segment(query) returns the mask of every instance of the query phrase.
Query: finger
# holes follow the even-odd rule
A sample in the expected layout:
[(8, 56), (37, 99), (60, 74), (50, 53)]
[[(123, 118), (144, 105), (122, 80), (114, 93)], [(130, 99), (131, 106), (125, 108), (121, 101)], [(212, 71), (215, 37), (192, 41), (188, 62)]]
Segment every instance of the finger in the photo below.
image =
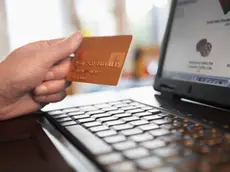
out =
[(64, 40), (65, 39), (67, 38), (56, 38), (58, 39), (45, 40), (43, 41), (45, 42), (51, 46), (51, 45), (56, 44), (59, 42)]
[(46, 96), (35, 96), (33, 97), (35, 101), (39, 102), (40, 103), (53, 103), (58, 102), (64, 99), (67, 95), (66, 91), (64, 91), (54, 94)]
[(76, 33), (72, 35), (72, 36), (65, 39), (61, 41), (56, 44), (54, 44), (46, 49), (44, 52), (45, 53), (44, 56), (46, 56), (48, 61), (52, 64), (53, 64), (63, 59), (76, 51), (79, 47), (81, 43), (82, 39), (82, 34), (80, 32), (76, 32)]
[(40, 40), (42, 41), (31, 43), (34, 44), (47, 44), (51, 46), (51, 45), (56, 44), (59, 42), (64, 40), (65, 39), (67, 38), (56, 38), (58, 39), (44, 40)]
[(71, 63), (71, 58), (66, 58), (66, 59), (62, 61), (50, 69), (49, 72), (48, 71), (45, 77), (45, 79), (46, 81), (51, 80), (59, 80), (64, 79), (67, 75), (68, 74)]
[[(40, 103), (35, 101), (31, 101), (31, 95), (29, 94), (27, 94), (21, 98), (17, 103), (16, 108), (11, 109), (10, 108), (8, 112), (4, 114), (0, 114), (0, 121), (3, 120), (11, 119), (17, 117), (23, 116), (27, 114), (35, 113), (38, 110), (44, 107), (44, 106), (50, 104), (48, 103)], [(25, 105), (26, 103), (26, 107)]]
[(27, 44), (27, 48), (31, 47), (29, 48), (34, 49), (36, 50), (38, 48), (45, 48), (49, 47), (54, 44), (58, 44), (57, 43), (64, 40), (66, 38), (56, 38), (58, 39), (47, 40), (43, 40), (35, 42), (30, 42), (32, 43)]
[(68, 82), (64, 80), (54, 80), (50, 81), (46, 81), (44, 82), (34, 89), (33, 94), (37, 96), (48, 95), (57, 93), (64, 90), (68, 87), (70, 86), (71, 82)]

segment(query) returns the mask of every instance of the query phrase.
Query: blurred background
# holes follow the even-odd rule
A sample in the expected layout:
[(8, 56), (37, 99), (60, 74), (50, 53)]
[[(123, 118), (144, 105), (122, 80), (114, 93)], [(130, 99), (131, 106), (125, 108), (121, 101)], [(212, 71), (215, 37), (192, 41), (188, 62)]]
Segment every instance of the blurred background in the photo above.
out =
[(156, 73), (161, 43), (163, 38), (168, 17), (170, 5), (170, 0), (0, 0), (0, 60), (2, 60), (13, 50), (18, 47), (33, 41), (63, 37), (67, 36), (78, 29), (86, 36), (98, 36), (113, 35), (132, 34), (134, 37), (118, 86), (114, 87), (110, 86), (104, 86), (92, 84), (74, 83), (69, 90), (69, 95), (84, 93), (127, 88), (148, 85), (152, 84)]

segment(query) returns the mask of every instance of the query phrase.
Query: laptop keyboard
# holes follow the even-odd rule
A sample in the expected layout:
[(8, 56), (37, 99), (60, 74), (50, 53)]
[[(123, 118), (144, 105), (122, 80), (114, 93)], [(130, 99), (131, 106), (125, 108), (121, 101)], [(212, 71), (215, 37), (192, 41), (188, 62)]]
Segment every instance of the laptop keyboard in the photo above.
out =
[(209, 127), (183, 119), (175, 115), (163, 112), (151, 106), (130, 100), (121, 100), (114, 102), (109, 102), (101, 104), (51, 111), (47, 117), (53, 123), (79, 148), (92, 158), (104, 171), (113, 172), (133, 172), (137, 171), (146, 172), (150, 171), (163, 172), (196, 172), (200, 171), (204, 172), (215, 171), (221, 172), (229, 171), (230, 167), (230, 133), (226, 133), (216, 128)]

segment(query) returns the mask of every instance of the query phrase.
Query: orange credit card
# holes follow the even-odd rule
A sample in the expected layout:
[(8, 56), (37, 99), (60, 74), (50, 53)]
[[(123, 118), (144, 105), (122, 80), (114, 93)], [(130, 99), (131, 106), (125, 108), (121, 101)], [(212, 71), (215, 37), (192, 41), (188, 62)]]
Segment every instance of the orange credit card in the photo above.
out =
[(92, 37), (84, 37), (82, 42), (72, 61), (71, 66), (66, 79), (70, 81), (98, 84), (105, 85), (117, 85), (121, 74), (130, 45), (131, 45), (132, 37), (131, 35), (123, 35), (121, 36), (114, 36)]

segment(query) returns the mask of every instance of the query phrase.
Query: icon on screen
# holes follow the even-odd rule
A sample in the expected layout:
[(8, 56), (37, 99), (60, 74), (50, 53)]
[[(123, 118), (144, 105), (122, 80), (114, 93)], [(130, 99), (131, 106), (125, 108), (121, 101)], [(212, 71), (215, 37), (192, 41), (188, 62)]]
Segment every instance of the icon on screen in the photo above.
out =
[(211, 52), (212, 48), (212, 44), (207, 41), (207, 39), (203, 39), (199, 41), (196, 46), (196, 51), (199, 52), (200, 52), (201, 56), (205, 57), (209, 56), (209, 55)]
[(223, 11), (225, 15), (230, 11), (230, 1), (228, 0), (219, 0), (220, 3)]

